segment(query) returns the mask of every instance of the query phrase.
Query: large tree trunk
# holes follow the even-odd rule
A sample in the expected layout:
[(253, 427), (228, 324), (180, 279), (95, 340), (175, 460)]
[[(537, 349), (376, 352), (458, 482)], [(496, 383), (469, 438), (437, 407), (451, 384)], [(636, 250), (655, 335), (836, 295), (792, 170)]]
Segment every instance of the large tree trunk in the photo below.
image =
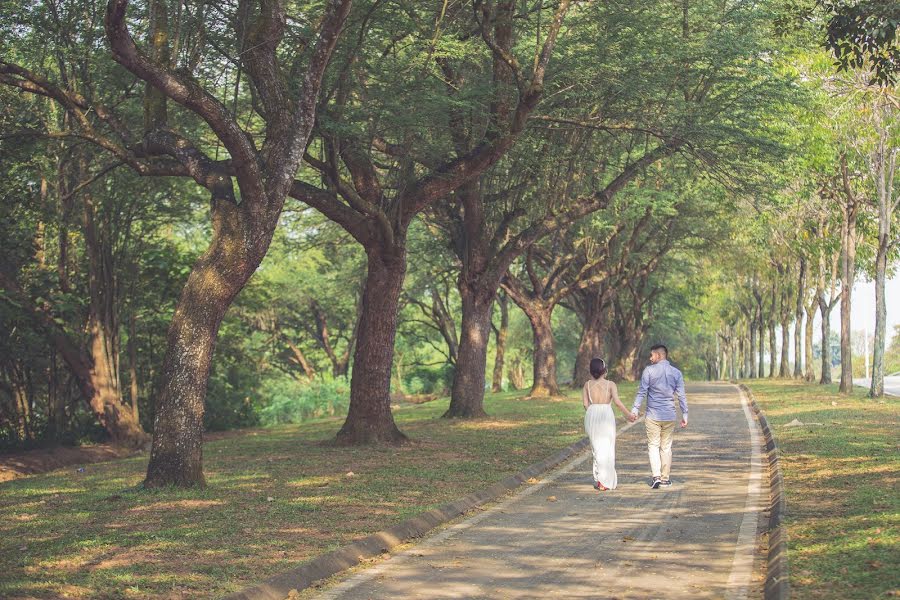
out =
[[(581, 389), (585, 382), (589, 381), (592, 377), (590, 373), (590, 361), (596, 357), (601, 357), (604, 347), (605, 329), (603, 325), (604, 314), (596, 300), (589, 303), (585, 317), (576, 357), (573, 375), (572, 388)], [(605, 361), (609, 362), (611, 358), (607, 356)]]
[(341, 444), (356, 444), (379, 443), (400, 444), (408, 438), (397, 428), (392, 415), (390, 401), (390, 385), (399, 306), (399, 298), (406, 270), (406, 251), (404, 246), (399, 245), (385, 250), (375, 247), (367, 248), (368, 268), (364, 288), (351, 380), (351, 394), (349, 412), (343, 425), (337, 434), (337, 442)]
[[(118, 330), (116, 284), (110, 243), (97, 228), (93, 198), (90, 193), (82, 193), (83, 227), (86, 252), (88, 259), (89, 309), (87, 325), (91, 363), (89, 375), (94, 393), (89, 401), (95, 414), (100, 415), (115, 444), (133, 447), (144, 446), (149, 440), (149, 436), (144, 432), (132, 411), (126, 409), (122, 401), (118, 362)], [(79, 165), (81, 173), (88, 173), (88, 168), (83, 156)]]
[(501, 315), (500, 327), (496, 329), (496, 340), (495, 357), (492, 384), (492, 392), (497, 393), (502, 391), (503, 374), (506, 348), (506, 343), (508, 335), (509, 321), (509, 302), (508, 297), (504, 292), (497, 297)]
[(577, 351), (576, 359), (573, 374), (572, 388), (580, 389), (585, 383), (591, 379), (590, 368), (590, 363), (593, 358), (602, 356), (603, 350), (604, 333), (600, 329), (600, 323), (591, 326), (585, 327), (582, 333)]
[(531, 307), (527, 313), (532, 328), (534, 344), (533, 359), (533, 383), (529, 396), (534, 397), (560, 396), (560, 392), (557, 379), (557, 361), (551, 321), (553, 306), (549, 307)]
[(167, 347), (160, 374), (161, 389), (155, 403), (155, 419), (152, 449), (144, 486), (152, 488), (172, 485), (183, 487), (206, 485), (202, 468), (202, 439), (204, 406), (210, 369), (217, 333), (224, 315), (235, 297), (252, 275), (264, 256), (274, 232), (274, 223), (260, 223), (255, 229), (249, 226), (250, 219), (241, 207), (226, 201), (214, 201), (213, 214), (214, 233), (210, 246), (195, 264), (183, 289), (167, 334)]
[(46, 305), (36, 306), (14, 281), (0, 273), (0, 285), (20, 307), (29, 313), (39, 324), (47, 337), (50, 344), (61, 356), (74, 377), (83, 398), (87, 401), (99, 422), (107, 431), (114, 444), (137, 446), (145, 444), (146, 435), (133, 418), (131, 411), (126, 409), (118, 400), (112, 402), (108, 390), (104, 391), (96, 388), (97, 382), (103, 380), (95, 378), (95, 371), (91, 356), (76, 345), (55, 321)]
[(486, 416), (483, 407), (488, 345), (491, 329), (492, 305), (497, 289), (481, 289), (464, 280), (462, 273), (458, 284), (462, 305), (461, 334), (458, 350), (458, 357), (452, 385), (451, 400), (448, 410), (443, 414), (445, 418), (456, 417), (469, 418)]

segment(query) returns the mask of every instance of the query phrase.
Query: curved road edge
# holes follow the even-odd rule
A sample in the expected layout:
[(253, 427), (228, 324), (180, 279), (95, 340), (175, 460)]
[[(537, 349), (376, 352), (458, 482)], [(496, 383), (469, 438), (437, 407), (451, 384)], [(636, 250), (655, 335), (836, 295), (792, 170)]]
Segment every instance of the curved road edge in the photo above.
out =
[(749, 387), (742, 383), (736, 383), (741, 391), (748, 399), (753, 410), (756, 415), (764, 436), (769, 465), (770, 500), (768, 530), (768, 551), (764, 598), (768, 600), (787, 600), (790, 595), (787, 532), (783, 524), (783, 519), (786, 512), (786, 502), (783, 477), (781, 471), (776, 440), (764, 412), (760, 409)]

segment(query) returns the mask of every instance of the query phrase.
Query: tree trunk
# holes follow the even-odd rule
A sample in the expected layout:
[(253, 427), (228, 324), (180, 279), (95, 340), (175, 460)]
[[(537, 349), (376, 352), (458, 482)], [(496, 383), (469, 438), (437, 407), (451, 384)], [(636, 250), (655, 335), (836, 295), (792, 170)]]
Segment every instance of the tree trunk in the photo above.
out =
[(794, 315), (794, 362), (793, 377), (800, 380), (803, 376), (803, 356), (802, 341), (804, 310), (804, 297), (806, 290), (806, 260), (801, 257), (800, 264), (800, 269)]
[(846, 158), (842, 153), (841, 158), (841, 164), (844, 186), (844, 199), (841, 231), (842, 235), (841, 268), (841, 289), (840, 300), (841, 322), (840, 344), (841, 362), (841, 378), (839, 390), (842, 394), (852, 394), (853, 387), (851, 316), (852, 290), (855, 280), (856, 271), (857, 237), (858, 203), (851, 187)]
[(224, 200), (213, 201), (213, 236), (210, 246), (194, 265), (179, 299), (167, 335), (167, 347), (159, 377), (161, 388), (155, 403), (155, 421), (151, 454), (144, 486), (150, 488), (169, 486), (189, 487), (206, 485), (202, 465), (202, 442), (204, 406), (213, 352), (220, 324), (230, 304), (252, 275), (264, 256), (274, 232), (274, 223), (268, 222), (250, 226), (248, 217), (241, 207)]
[(739, 368), (738, 366), (740, 358), (738, 346), (738, 336), (736, 332), (732, 334), (731, 345), (731, 350), (732, 360), (730, 366), (729, 380), (735, 380), (738, 378)]
[(524, 372), (522, 365), (522, 361), (519, 356), (515, 356), (510, 365), (508, 373), (510, 384), (515, 390), (523, 389), (525, 385)]
[(455, 417), (470, 418), (487, 416), (483, 408), (488, 344), (491, 330), (492, 303), (496, 294), (496, 289), (480, 289), (465, 280), (461, 273), (458, 287), (462, 304), (461, 334), (458, 350), (458, 357), (452, 385), (450, 405), (442, 417), (447, 418)]
[(819, 301), (821, 317), (821, 332), (822, 336), (821, 361), (821, 371), (819, 384), (828, 384), (832, 383), (831, 368), (832, 358), (830, 340), (830, 318), (831, 308), (825, 300), (824, 297), (820, 297)]
[[(104, 417), (100, 420), (107, 428), (115, 444), (139, 448), (147, 443), (148, 437), (131, 411), (125, 410), (122, 399), (118, 365), (118, 331), (116, 282), (110, 243), (96, 226), (96, 216), (92, 195), (86, 192), (82, 195), (84, 240), (88, 261), (89, 311), (87, 325), (91, 363), (89, 375), (94, 393), (89, 401), (94, 412)], [(81, 156), (79, 167), (80, 173), (88, 173), (86, 157)]]
[[(603, 326), (603, 311), (597, 306), (598, 302), (591, 302), (586, 317), (577, 352), (573, 375), (572, 388), (581, 389), (585, 382), (589, 381), (592, 377), (590, 373), (590, 363), (593, 358), (600, 357), (603, 351), (605, 334)], [(611, 357), (606, 357), (607, 364)]]
[(766, 326), (764, 322), (761, 319), (759, 324), (758, 347), (758, 378), (765, 378), (765, 348)]
[(285, 339), (285, 342), (291, 352), (291, 358), (303, 371), (305, 376), (310, 380), (314, 379), (316, 374), (314, 369), (305, 356), (305, 355), (299, 347), (289, 339)]
[(506, 345), (508, 335), (509, 319), (508, 298), (506, 294), (502, 293), (498, 298), (501, 315), (500, 327), (496, 331), (496, 344), (494, 368), (492, 382), (492, 392), (497, 393), (502, 391), (503, 374)]
[(60, 371), (57, 361), (57, 352), (51, 349), (50, 356), (50, 375), (48, 383), (48, 389), (52, 413), (52, 418), (51, 423), (54, 439), (60, 440), (65, 431), (67, 426), (66, 401), (66, 395), (63, 391), (60, 380)]
[(135, 420), (140, 424), (139, 411), (139, 385), (137, 371), (136, 327), (136, 317), (131, 313), (129, 321), (129, 327), (127, 347), (128, 357), (129, 362), (128, 366), (132, 412)]
[(840, 301), (841, 321), (841, 339), (840, 343), (841, 361), (841, 379), (839, 387), (839, 391), (844, 394), (851, 394), (853, 387), (851, 317), (852, 289), (855, 278), (856, 246), (856, 228), (854, 219), (848, 225), (847, 239), (842, 258), (841, 297)]
[(741, 338), (739, 341), (740, 347), (740, 351), (742, 358), (741, 378), (749, 378), (750, 374), (749, 345), (749, 338), (747, 334), (742, 334)]
[(873, 360), (869, 396), (873, 398), (884, 397), (884, 375), (885, 368), (884, 359), (886, 340), (886, 310), (885, 287), (887, 260), (887, 236), (879, 236), (879, 242), (877, 250), (875, 265), (875, 294), (876, 316), (873, 347)]
[(757, 378), (756, 350), (757, 346), (757, 328), (756, 323), (751, 322), (749, 328), (750, 332), (749, 341), (749, 346), (747, 355), (748, 363), (748, 378)]
[(400, 246), (385, 251), (373, 247), (367, 248), (368, 268), (364, 289), (351, 380), (351, 394), (349, 411), (345, 421), (336, 438), (338, 443), (348, 445), (355, 444), (379, 443), (400, 444), (408, 438), (397, 428), (392, 415), (390, 401), (390, 385), (399, 306), (399, 298), (406, 270), (406, 247)]
[(533, 361), (533, 384), (529, 396), (536, 397), (559, 396), (560, 392), (557, 380), (557, 361), (551, 321), (553, 307), (529, 307), (527, 314), (532, 327), (534, 344)]
[(788, 378), (790, 375), (790, 316), (786, 314), (781, 323), (782, 342), (781, 351), (781, 357), (779, 369), (779, 378)]
[(889, 129), (882, 127), (879, 131), (879, 142), (870, 169), (875, 185), (877, 195), (878, 233), (875, 264), (875, 298), (876, 316), (873, 346), (873, 360), (869, 396), (873, 398), (884, 397), (884, 375), (885, 367), (884, 360), (886, 340), (886, 309), (885, 282), (889, 251), (892, 245), (891, 232), (892, 220), (898, 207), (898, 202), (895, 198), (895, 182), (898, 153), (896, 149), (889, 151), (888, 137)]
[(777, 347), (776, 326), (774, 313), (772, 318), (768, 324), (769, 344), (769, 351), (770, 357), (768, 378), (775, 378), (776, 367), (776, 363), (778, 359)]
[(813, 351), (814, 321), (816, 306), (814, 301), (805, 307), (806, 315), (804, 342), (804, 363), (805, 367), (804, 374), (804, 380), (810, 383), (815, 382)]

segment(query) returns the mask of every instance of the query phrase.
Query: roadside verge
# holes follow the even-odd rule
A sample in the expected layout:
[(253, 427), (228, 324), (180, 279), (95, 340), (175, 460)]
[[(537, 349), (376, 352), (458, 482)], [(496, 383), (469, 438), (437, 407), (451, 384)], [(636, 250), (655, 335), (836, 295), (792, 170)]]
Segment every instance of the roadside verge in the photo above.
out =
[(757, 417), (764, 436), (769, 466), (770, 497), (768, 531), (768, 551), (764, 598), (768, 600), (786, 600), (789, 596), (789, 577), (787, 532), (783, 524), (786, 507), (784, 483), (779, 461), (777, 444), (774, 435), (766, 417), (759, 407), (750, 389), (743, 383), (737, 384), (747, 397), (753, 410)]

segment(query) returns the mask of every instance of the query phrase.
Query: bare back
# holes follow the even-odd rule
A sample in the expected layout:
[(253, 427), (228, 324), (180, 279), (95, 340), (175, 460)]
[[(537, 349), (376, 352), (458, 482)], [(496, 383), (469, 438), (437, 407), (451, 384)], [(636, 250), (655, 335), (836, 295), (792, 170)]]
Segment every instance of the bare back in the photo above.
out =
[(583, 391), (583, 398), (589, 404), (594, 404), (607, 405), (618, 400), (618, 396), (617, 387), (615, 383), (604, 378), (599, 379), (593, 379), (586, 382)]

